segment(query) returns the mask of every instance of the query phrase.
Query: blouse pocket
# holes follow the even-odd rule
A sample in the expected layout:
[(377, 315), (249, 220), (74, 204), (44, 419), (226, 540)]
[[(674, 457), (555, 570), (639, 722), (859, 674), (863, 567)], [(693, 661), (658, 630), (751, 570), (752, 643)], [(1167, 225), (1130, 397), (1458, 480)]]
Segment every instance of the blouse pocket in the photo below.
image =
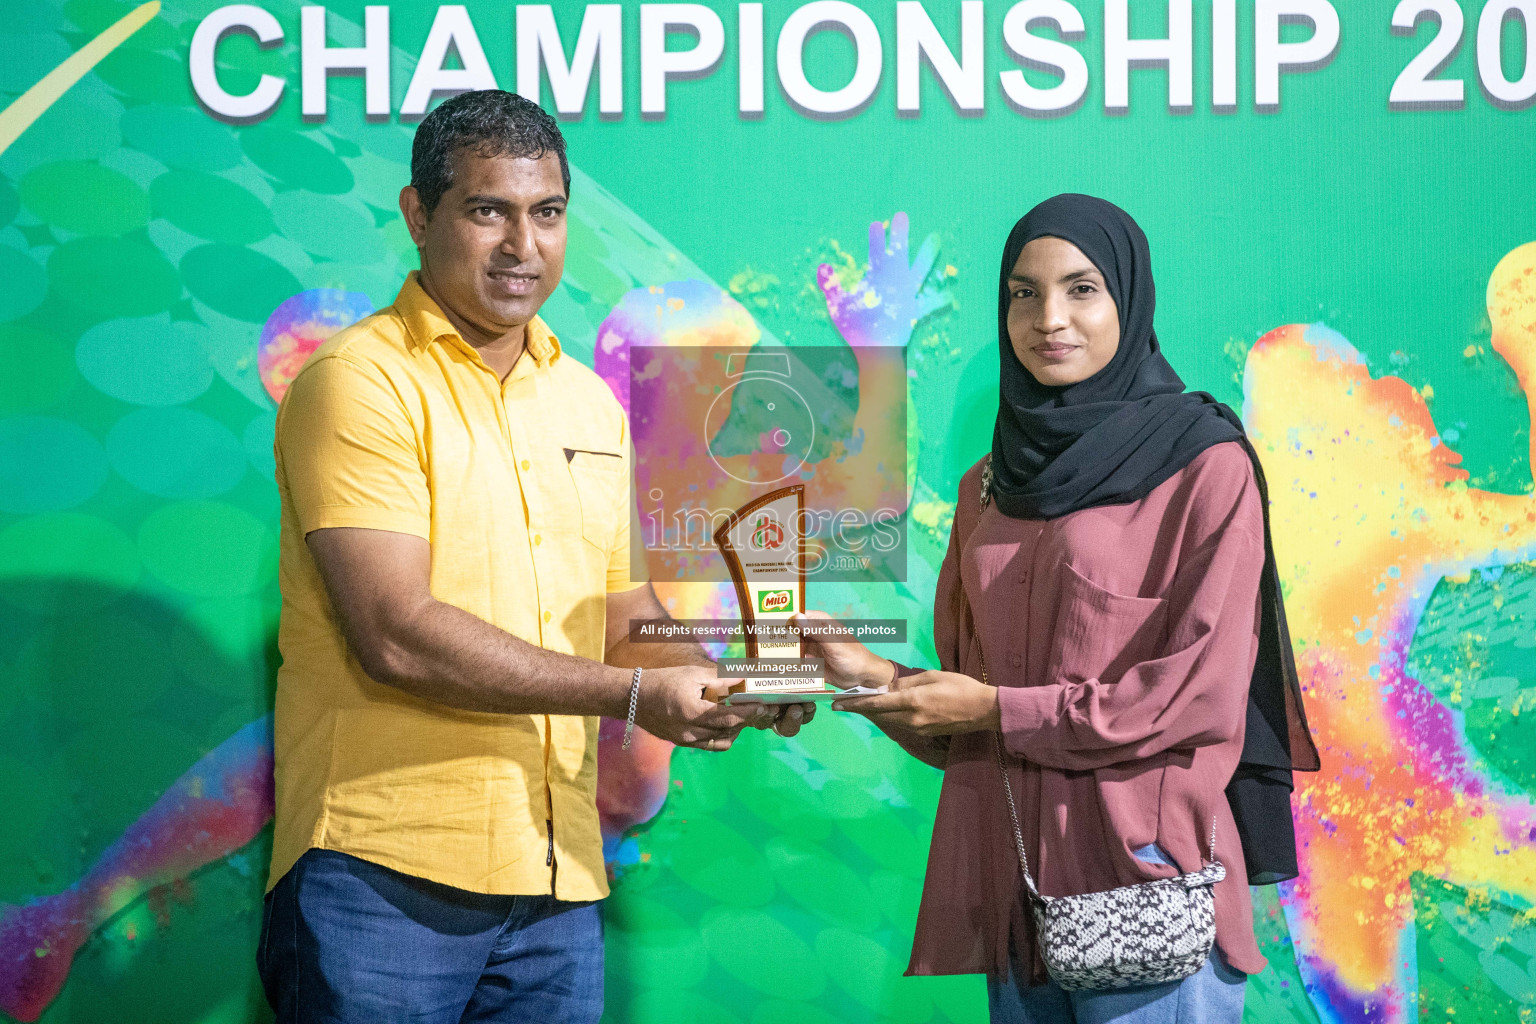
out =
[(1090, 581), (1069, 564), (1062, 564), (1063, 581), (1045, 683), (1078, 683), (1093, 679), (1109, 683), (1117, 681), (1132, 665), (1161, 656), (1167, 643), (1167, 599), (1120, 596)]

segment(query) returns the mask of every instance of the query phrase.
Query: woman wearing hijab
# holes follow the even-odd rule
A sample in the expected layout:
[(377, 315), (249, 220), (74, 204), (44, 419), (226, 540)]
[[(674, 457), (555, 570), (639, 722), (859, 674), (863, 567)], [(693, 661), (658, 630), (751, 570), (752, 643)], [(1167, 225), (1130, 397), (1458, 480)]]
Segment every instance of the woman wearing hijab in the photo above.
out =
[[(1154, 289), (1146, 237), (1124, 210), (1091, 196), (1061, 195), (1039, 205), (1016, 224), (1005, 246), (999, 287), (1000, 403), (991, 453), (962, 477), (949, 546), (937, 584), (934, 635), (942, 670), (921, 671), (890, 663), (856, 642), (808, 642), (808, 653), (826, 657), (829, 680), (838, 686), (891, 684), (888, 694), (839, 700), (833, 707), (865, 714), (913, 755), (945, 772), (908, 974), (987, 973), (993, 1022), (1240, 1022), (1246, 976), (1262, 970), (1245, 882), (1270, 883), (1297, 874), (1289, 810), (1290, 770), (1318, 767), (1302, 711), (1270, 546), (1262, 472), (1235, 413), (1206, 394), (1189, 392), (1161, 352), (1153, 329)], [(1047, 897), (1086, 894), (1201, 870), (1213, 849), (1228, 874), (1215, 887), (1216, 948), (1199, 972), (1180, 981), (1115, 989), (1067, 991), (1050, 979), (1037, 951), (997, 755), (1000, 741), (1034, 880)]]

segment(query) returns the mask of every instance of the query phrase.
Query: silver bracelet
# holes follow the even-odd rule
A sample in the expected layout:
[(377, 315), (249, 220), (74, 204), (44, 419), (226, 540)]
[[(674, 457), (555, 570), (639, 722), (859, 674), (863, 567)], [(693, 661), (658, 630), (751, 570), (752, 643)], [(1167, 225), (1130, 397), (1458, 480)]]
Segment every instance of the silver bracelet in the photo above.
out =
[(622, 742), (621, 749), (626, 750), (630, 747), (635, 721), (641, 677), (643, 671), (641, 667), (635, 667), (630, 688), (627, 719)]

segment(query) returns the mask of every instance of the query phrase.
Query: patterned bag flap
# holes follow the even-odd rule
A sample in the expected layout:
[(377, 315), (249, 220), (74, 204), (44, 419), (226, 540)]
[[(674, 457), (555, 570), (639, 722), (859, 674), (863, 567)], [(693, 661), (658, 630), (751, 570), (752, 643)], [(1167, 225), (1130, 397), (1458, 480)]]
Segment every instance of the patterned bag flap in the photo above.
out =
[(1223, 880), (1226, 876), (1226, 868), (1219, 862), (1213, 862), (1201, 871), (1184, 874), (1173, 880), (1181, 883), (1191, 889), (1212, 885)]

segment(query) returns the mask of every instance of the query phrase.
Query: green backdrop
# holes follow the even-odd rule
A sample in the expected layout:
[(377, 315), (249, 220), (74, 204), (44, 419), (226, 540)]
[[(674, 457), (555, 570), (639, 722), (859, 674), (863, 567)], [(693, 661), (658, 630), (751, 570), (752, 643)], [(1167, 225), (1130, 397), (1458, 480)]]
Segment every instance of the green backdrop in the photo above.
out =
[[(641, 113), (642, 4), (622, 4), (622, 112), (601, 115), (595, 79), (582, 114), (563, 118), (574, 172), (567, 277), (544, 313), (572, 356), (613, 373), (601, 329), (629, 323), (624, 343), (697, 344), (700, 330), (798, 345), (907, 347), (910, 518), (906, 583), (811, 584), (810, 603), (836, 613), (909, 619), (913, 642), (888, 653), (932, 665), (931, 598), (961, 475), (989, 446), (996, 401), (995, 265), (1009, 226), (1036, 201), (1065, 190), (1105, 195), (1138, 217), (1154, 247), (1162, 345), (1190, 384), (1241, 406), (1271, 475), (1278, 549), (1325, 770), (1298, 783), (1302, 878), (1252, 895), (1269, 968), (1248, 987), (1247, 1021), (1526, 1021), (1536, 1009), (1536, 744), (1529, 709), (1536, 686), (1536, 595), (1526, 366), (1536, 358), (1536, 178), (1528, 103), (1492, 97), (1531, 60), (1519, 4), (1479, 54), (1480, 2), (1465, 0), (1463, 37), (1439, 77), (1465, 81), (1464, 101), (1393, 110), (1392, 83), (1437, 32), (1435, 18), (1398, 33), (1386, 0), (1338, 3), (1339, 40), (1331, 59), (1281, 75), (1279, 110), (1255, 108), (1255, 33), (1276, 18), (1281, 44), (1302, 44), (1316, 28), (1291, 16), (1328, 3), (1236, 4), (1237, 108), (1212, 110), (1212, 21), (1224, 2), (1192, 4), (1192, 106), (1171, 110), (1165, 68), (1132, 69), (1127, 110), (1107, 111), (1104, 4), (1035, 6), (1081, 13), (1088, 84), (1080, 104), (1056, 117), (1026, 115), (1006, 101), (998, 74), (1022, 67), (1004, 44), (1005, 3), (979, 4), (984, 110), (958, 110), (922, 61), (919, 113), (897, 111), (898, 4), (863, 3), (884, 55), (870, 100), (838, 118), (805, 114), (778, 85), (775, 41), (800, 4), (765, 3), (764, 111), (738, 111), (739, 5), (717, 3), (725, 40), (717, 67), (668, 80), (664, 116)], [(0, 17), (0, 1008), (26, 1021), (213, 1021), (266, 1019), (253, 964), (268, 843), (269, 718), (277, 604), (271, 440), (275, 398), (308, 345), (391, 298), (415, 258), (394, 203), (407, 175), (412, 123), (398, 112), (438, 7), (390, 4), (391, 113), (366, 116), (362, 77), (332, 75), (327, 117), (302, 116), (299, 4), (262, 2), (285, 36), (269, 48), (236, 31), (217, 45), (218, 81), (236, 96), (273, 74), (287, 83), (274, 111), (233, 124), (198, 100), (188, 67), (196, 30), (216, 3), (13, 0)], [(668, 794), (609, 840), (608, 1020), (734, 1023), (985, 1020), (980, 978), (902, 979), (940, 779), (855, 718), (824, 713), (796, 739), (748, 734), (725, 756), (659, 749), (645, 765)], [(476, 0), (467, 9), (498, 83), (516, 85), (516, 7)], [(855, 75), (855, 44), (847, 32), (815, 31), (801, 58), (810, 85), (831, 92)], [(141, 22), (73, 85), (42, 103), (48, 75), (137, 10)], [(674, 614), (728, 612), (728, 590), (669, 588)], [(332, 45), (362, 45), (362, 3), (329, 8)], [(922, 7), (958, 54), (962, 4), (933, 0)], [(1133, 35), (1165, 34), (1168, 4), (1133, 2)], [(552, 14), (569, 55), (587, 6), (561, 3)], [(708, 42), (706, 31), (665, 36), (673, 51)], [(1027, 82), (1049, 89), (1059, 76), (1024, 66)]]

